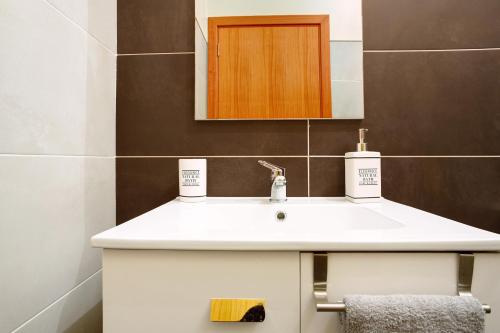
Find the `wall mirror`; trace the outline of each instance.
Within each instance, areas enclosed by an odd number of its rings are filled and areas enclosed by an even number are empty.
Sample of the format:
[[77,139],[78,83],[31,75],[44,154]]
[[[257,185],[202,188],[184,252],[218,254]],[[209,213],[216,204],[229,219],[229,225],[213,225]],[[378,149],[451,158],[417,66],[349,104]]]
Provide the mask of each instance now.
[[294,119],[360,119],[364,118],[363,82],[362,8],[359,0],[195,0],[196,15],[195,22],[195,120]]

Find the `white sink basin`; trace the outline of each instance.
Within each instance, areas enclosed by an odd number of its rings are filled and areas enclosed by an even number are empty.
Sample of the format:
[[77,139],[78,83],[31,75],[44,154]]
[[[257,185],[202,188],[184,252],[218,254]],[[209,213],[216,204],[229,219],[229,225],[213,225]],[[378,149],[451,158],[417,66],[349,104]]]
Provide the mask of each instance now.
[[273,204],[260,200],[256,203],[240,203],[234,204],[211,202],[209,204],[203,205],[186,204],[190,205],[189,209],[176,210],[172,217],[177,220],[186,221],[176,227],[177,232],[189,234],[210,234],[214,237],[219,237],[223,235],[239,238],[243,236],[248,237],[250,232],[261,236],[282,234],[303,236],[305,234],[314,235],[315,237],[323,235],[327,232],[339,232],[347,230],[372,230],[404,227],[401,223],[385,217],[374,211],[364,207],[321,204],[312,206],[304,203],[290,204]]
[[291,198],[284,204],[270,204],[267,198],[210,198],[204,203],[183,203],[177,200],[172,201],[130,221],[93,237],[92,244],[97,247],[110,248],[137,249],[229,250],[288,250],[311,251],[500,251],[500,235],[478,229],[403,205],[386,200],[376,204],[353,204],[341,198]]

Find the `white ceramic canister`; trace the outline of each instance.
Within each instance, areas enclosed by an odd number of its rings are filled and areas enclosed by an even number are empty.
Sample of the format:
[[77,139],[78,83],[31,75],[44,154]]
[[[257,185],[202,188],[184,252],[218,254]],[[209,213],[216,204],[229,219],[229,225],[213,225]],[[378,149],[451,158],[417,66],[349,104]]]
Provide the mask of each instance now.
[[179,159],[179,199],[184,202],[198,202],[206,200],[207,192],[207,159]]

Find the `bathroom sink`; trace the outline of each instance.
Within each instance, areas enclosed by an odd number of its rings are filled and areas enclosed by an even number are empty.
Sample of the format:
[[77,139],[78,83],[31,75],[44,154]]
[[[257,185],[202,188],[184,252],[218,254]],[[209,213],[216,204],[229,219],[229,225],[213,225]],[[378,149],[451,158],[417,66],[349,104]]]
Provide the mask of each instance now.
[[343,198],[291,198],[285,203],[270,203],[267,198],[209,198],[204,203],[185,203],[174,200],[119,226],[92,237],[92,246],[105,248],[146,249],[223,250],[288,250],[311,251],[500,251],[500,235],[475,228],[429,213],[384,199],[380,203],[356,204],[347,201]]
[[296,235],[303,237],[305,233],[317,238],[330,233],[348,230],[369,230],[386,229],[402,227],[401,223],[385,217],[374,211],[364,207],[337,205],[320,204],[312,206],[304,203],[272,204],[262,200],[252,203],[239,203],[211,202],[205,205],[187,204],[181,204],[190,208],[176,210],[172,217],[177,220],[185,221],[177,226],[177,231],[181,233],[194,234],[211,234],[215,237],[226,235],[232,238],[250,237],[250,233],[254,233],[258,236],[273,236],[281,234],[288,236]]

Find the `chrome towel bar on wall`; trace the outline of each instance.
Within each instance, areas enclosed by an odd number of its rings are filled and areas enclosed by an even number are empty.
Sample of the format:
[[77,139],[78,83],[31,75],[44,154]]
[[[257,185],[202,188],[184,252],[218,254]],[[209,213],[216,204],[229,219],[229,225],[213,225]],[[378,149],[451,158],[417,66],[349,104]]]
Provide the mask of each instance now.
[[[327,285],[328,271],[328,253],[324,252],[315,252],[313,262],[313,293],[315,300],[317,312],[346,312],[346,306],[343,302],[332,303],[328,303]],[[460,253],[458,256],[459,263],[458,268],[458,278],[457,293],[459,296],[468,297],[473,296],[471,291],[474,266],[474,254],[470,254]],[[484,313],[491,313],[491,307],[488,305],[482,305]]]

